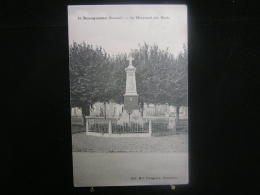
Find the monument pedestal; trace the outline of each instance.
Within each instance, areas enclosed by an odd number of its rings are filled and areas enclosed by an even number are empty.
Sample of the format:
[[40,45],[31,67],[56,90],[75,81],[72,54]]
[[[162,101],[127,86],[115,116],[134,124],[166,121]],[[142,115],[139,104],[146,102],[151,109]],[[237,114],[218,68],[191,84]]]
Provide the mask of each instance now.
[[138,95],[124,95],[124,109],[130,111],[134,110],[138,110],[139,109],[138,102]]
[[124,110],[117,123],[119,124],[128,123],[129,123],[129,119],[130,121],[130,123],[142,124],[144,123],[143,119],[141,115],[141,112],[138,110],[132,110],[132,111],[129,116],[129,112],[125,110]]

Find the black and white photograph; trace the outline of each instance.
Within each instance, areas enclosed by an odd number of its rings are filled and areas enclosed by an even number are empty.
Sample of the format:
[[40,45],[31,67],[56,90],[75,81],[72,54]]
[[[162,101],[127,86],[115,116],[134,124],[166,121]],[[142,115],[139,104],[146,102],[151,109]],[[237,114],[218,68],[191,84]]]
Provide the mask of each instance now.
[[187,9],[186,5],[172,5],[68,5],[69,64],[71,123],[73,167],[73,179],[75,187],[116,186],[155,185],[176,185],[189,183],[188,134],[188,42]]
[[37,2],[33,1],[2,1],[1,6],[1,57],[2,79],[1,92],[3,99],[1,132],[3,145],[2,162],[3,194],[47,195],[51,194],[78,195],[88,194],[161,195],[183,194],[188,195],[218,195],[222,194],[249,195],[259,193],[259,111],[260,71],[259,67],[260,45],[260,10],[255,2],[239,0],[213,1],[98,1],[94,0],[82,1],[54,1]]

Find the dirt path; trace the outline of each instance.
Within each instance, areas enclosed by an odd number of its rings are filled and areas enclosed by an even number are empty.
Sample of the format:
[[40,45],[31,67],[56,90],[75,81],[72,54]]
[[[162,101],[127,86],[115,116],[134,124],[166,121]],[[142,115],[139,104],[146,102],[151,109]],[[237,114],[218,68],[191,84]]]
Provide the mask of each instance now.
[[72,139],[73,149],[74,152],[188,152],[188,137],[186,133],[168,136],[158,137],[119,137],[121,138],[115,137],[104,137],[86,136],[85,133],[78,133],[72,135]]

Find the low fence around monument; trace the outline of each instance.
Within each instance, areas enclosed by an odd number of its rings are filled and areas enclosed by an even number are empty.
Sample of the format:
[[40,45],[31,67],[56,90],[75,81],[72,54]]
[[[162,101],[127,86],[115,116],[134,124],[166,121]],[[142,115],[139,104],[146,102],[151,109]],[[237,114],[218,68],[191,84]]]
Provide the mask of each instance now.
[[83,125],[84,124],[82,116],[71,116],[71,124],[76,125]]
[[118,123],[118,119],[114,118],[94,117],[88,117],[90,116],[86,117],[86,135],[103,136],[122,137],[139,137],[146,136],[144,137],[155,136],[163,136],[172,135],[176,133],[176,125],[175,118],[171,117],[151,117],[145,118],[143,119],[143,123],[140,124],[132,122],[128,123]]
[[163,136],[172,135],[176,133],[176,121],[174,117],[158,116],[152,116],[144,118],[145,121],[150,120],[151,122],[152,136]]
[[149,121],[142,124],[141,124],[130,122],[130,125],[129,123],[117,124],[116,122],[112,122],[112,133],[115,134],[122,134],[135,133],[139,134],[144,133],[149,133]]
[[147,122],[143,123],[144,124],[130,123],[131,124],[126,123],[118,124],[118,119],[114,118],[106,118],[106,119],[102,117],[86,117],[86,135],[103,136],[121,137],[119,136],[128,137],[136,137],[134,136],[140,137],[145,136],[143,137],[150,136],[151,136],[151,123]]
[[106,117],[106,119],[102,117],[86,117],[86,129],[88,129],[88,132],[94,132],[103,134],[108,133],[109,133],[109,124],[111,120],[114,120],[112,119],[107,119]]

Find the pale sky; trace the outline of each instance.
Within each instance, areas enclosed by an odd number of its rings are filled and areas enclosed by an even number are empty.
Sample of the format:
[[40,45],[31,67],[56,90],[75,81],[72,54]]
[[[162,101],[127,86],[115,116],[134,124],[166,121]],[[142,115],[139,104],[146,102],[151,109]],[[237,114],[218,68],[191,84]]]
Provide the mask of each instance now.
[[[83,6],[68,6],[69,44],[70,44],[74,41],[80,43],[84,41],[95,46],[101,46],[104,50],[110,54],[115,54],[124,52],[129,53],[133,49],[138,49],[138,44],[142,44],[145,42],[149,44],[157,44],[161,50],[168,48],[170,52],[176,55],[183,50],[183,44],[187,44],[187,7],[184,5],[85,5]],[[146,19],[137,19],[137,17],[146,17]],[[114,17],[119,17],[121,19],[114,19]],[[160,18],[164,16],[164,20]],[[104,17],[101,20],[100,17]],[[112,19],[108,17],[113,17]]]

